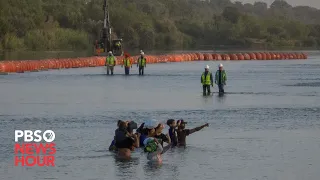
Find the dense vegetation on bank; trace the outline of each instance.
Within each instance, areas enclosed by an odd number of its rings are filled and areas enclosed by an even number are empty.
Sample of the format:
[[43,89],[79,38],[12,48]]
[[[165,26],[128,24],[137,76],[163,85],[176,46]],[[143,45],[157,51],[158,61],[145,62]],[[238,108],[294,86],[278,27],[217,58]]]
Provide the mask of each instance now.
[[[213,0],[209,1],[191,0],[109,0],[110,10],[110,18],[113,31],[119,38],[123,38],[126,47],[132,49],[136,48],[179,49],[185,49],[202,48],[215,46],[236,47],[270,48],[317,47],[320,43],[320,10],[306,6],[293,7],[283,0],[277,0],[268,8],[266,3],[258,2],[254,4],[243,4],[239,2],[233,3],[229,0]],[[99,36],[103,21],[102,0],[4,0],[0,2],[0,49],[11,50],[23,49],[36,50],[81,50],[92,48],[94,42]]]

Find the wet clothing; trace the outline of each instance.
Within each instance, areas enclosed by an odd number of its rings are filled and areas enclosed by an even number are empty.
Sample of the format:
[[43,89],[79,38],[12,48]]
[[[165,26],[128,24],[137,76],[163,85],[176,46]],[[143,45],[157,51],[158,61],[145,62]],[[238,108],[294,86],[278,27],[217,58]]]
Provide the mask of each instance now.
[[115,130],[115,135],[114,139],[115,143],[115,146],[118,148],[124,145],[122,145],[122,144],[124,140],[128,137],[127,135],[128,131],[125,129],[121,129],[119,128]]
[[[211,94],[210,85],[203,85],[203,93],[204,97],[205,95],[210,95]],[[207,91],[207,94],[206,93]]]
[[109,75],[109,71],[111,71],[111,75],[113,75],[114,70],[114,66],[109,66],[108,64],[107,69],[107,75]]
[[141,134],[140,137],[140,143],[141,141],[140,146],[143,147],[144,147],[144,143],[143,145],[142,141],[143,143],[145,139],[149,137],[148,136],[144,134]]
[[172,146],[177,146],[178,142],[176,129],[171,127],[169,129],[169,134],[171,141]]
[[163,146],[163,142],[167,142],[168,144],[169,140],[166,135],[161,133],[160,135],[156,135],[155,138],[157,138],[159,143]]
[[110,145],[109,147],[109,151],[117,151],[117,147],[115,145],[115,140],[113,140]]
[[130,71],[130,67],[125,67],[125,75],[129,75]]
[[139,75],[144,75],[144,67],[140,67],[139,65]]
[[192,129],[178,129],[177,132],[178,142],[178,146],[186,146],[186,137],[191,134],[204,128],[207,125],[203,125]]
[[213,85],[213,80],[212,73],[208,72],[210,71],[207,71],[203,72],[203,73],[201,77],[201,82],[203,86],[203,95],[206,95],[206,91],[209,96],[211,92],[210,87],[210,85]]
[[144,151],[148,153],[147,155],[147,159],[149,160],[158,161],[162,161],[161,157],[162,151],[163,153],[163,148],[161,144],[159,143],[158,145],[155,141],[154,143],[154,139],[153,137],[149,137],[147,138],[143,141],[144,147],[145,145]]
[[120,141],[122,142],[117,144],[117,148],[126,148],[131,149],[132,145],[133,147],[135,142],[134,139],[130,137],[126,137],[123,141]]
[[219,89],[219,93],[224,93],[224,84],[220,84],[218,85]]

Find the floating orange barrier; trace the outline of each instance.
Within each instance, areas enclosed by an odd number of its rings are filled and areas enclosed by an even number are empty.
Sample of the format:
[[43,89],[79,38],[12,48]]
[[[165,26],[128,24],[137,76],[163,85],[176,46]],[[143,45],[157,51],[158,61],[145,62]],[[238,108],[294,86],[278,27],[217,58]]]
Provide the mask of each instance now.
[[232,60],[238,60],[238,59],[237,55],[233,54],[231,54],[229,56],[231,61]]
[[[251,52],[249,53],[227,54],[192,53],[180,54],[158,55],[147,55],[146,58],[148,64],[158,63],[175,62],[194,61],[203,60],[207,61],[216,60],[274,60],[297,59],[308,59],[307,54],[303,53],[288,53],[266,52]],[[101,56],[97,56],[93,57],[73,58],[57,59],[35,60],[11,61],[0,61],[0,74],[13,73],[20,73],[53,69],[58,69],[86,67],[91,67],[104,66],[106,58]],[[118,65],[122,65],[123,63],[124,56],[118,56],[116,63]],[[134,64],[136,64],[139,56],[131,56],[130,61]]]

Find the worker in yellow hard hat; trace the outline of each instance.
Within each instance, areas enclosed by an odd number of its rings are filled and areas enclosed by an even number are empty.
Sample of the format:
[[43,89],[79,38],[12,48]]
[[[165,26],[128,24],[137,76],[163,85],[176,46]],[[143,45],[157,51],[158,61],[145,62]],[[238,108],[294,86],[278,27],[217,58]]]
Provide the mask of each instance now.
[[107,75],[109,75],[109,71],[111,71],[111,75],[113,75],[114,67],[116,64],[116,57],[113,56],[112,51],[109,51],[108,55],[106,59],[105,66],[107,66]]
[[205,67],[205,72],[203,72],[201,78],[201,82],[203,86],[203,93],[204,97],[206,95],[206,91],[207,91],[207,95],[210,95],[211,93],[210,88],[210,84],[213,88],[213,79],[212,74],[213,73],[209,72],[209,67],[207,64]]

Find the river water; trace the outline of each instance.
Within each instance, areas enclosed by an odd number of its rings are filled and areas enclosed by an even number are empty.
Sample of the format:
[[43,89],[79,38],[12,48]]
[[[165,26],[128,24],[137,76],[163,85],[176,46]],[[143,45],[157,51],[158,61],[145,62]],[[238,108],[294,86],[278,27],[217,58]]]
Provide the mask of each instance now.
[[[209,64],[212,71],[215,71],[219,61],[158,64],[149,64],[145,70],[145,77],[138,76],[137,67],[133,68],[131,76],[124,76],[124,70],[116,66],[114,76],[107,76],[104,67],[56,70],[0,76],[0,179],[9,180],[28,180],[59,179],[66,180],[131,179],[203,180],[207,179],[228,180],[318,180],[320,176],[320,66],[320,56],[308,60],[280,61],[233,61],[223,62],[228,78],[225,96],[219,97],[215,92],[212,96],[203,97],[200,76],[205,65]],[[107,149],[113,137],[117,119],[130,119],[140,123],[149,116],[164,122],[170,118],[183,118],[189,122],[187,127],[195,127],[208,122],[210,126],[187,137],[187,149],[173,149],[164,154],[162,165],[152,165],[147,162],[145,153],[138,151],[133,153],[133,160],[126,162],[119,161]],[[15,129],[45,130],[50,129],[56,133],[55,141],[57,149],[55,167],[14,167],[14,133]],[[213,87],[216,93],[218,87]]]

